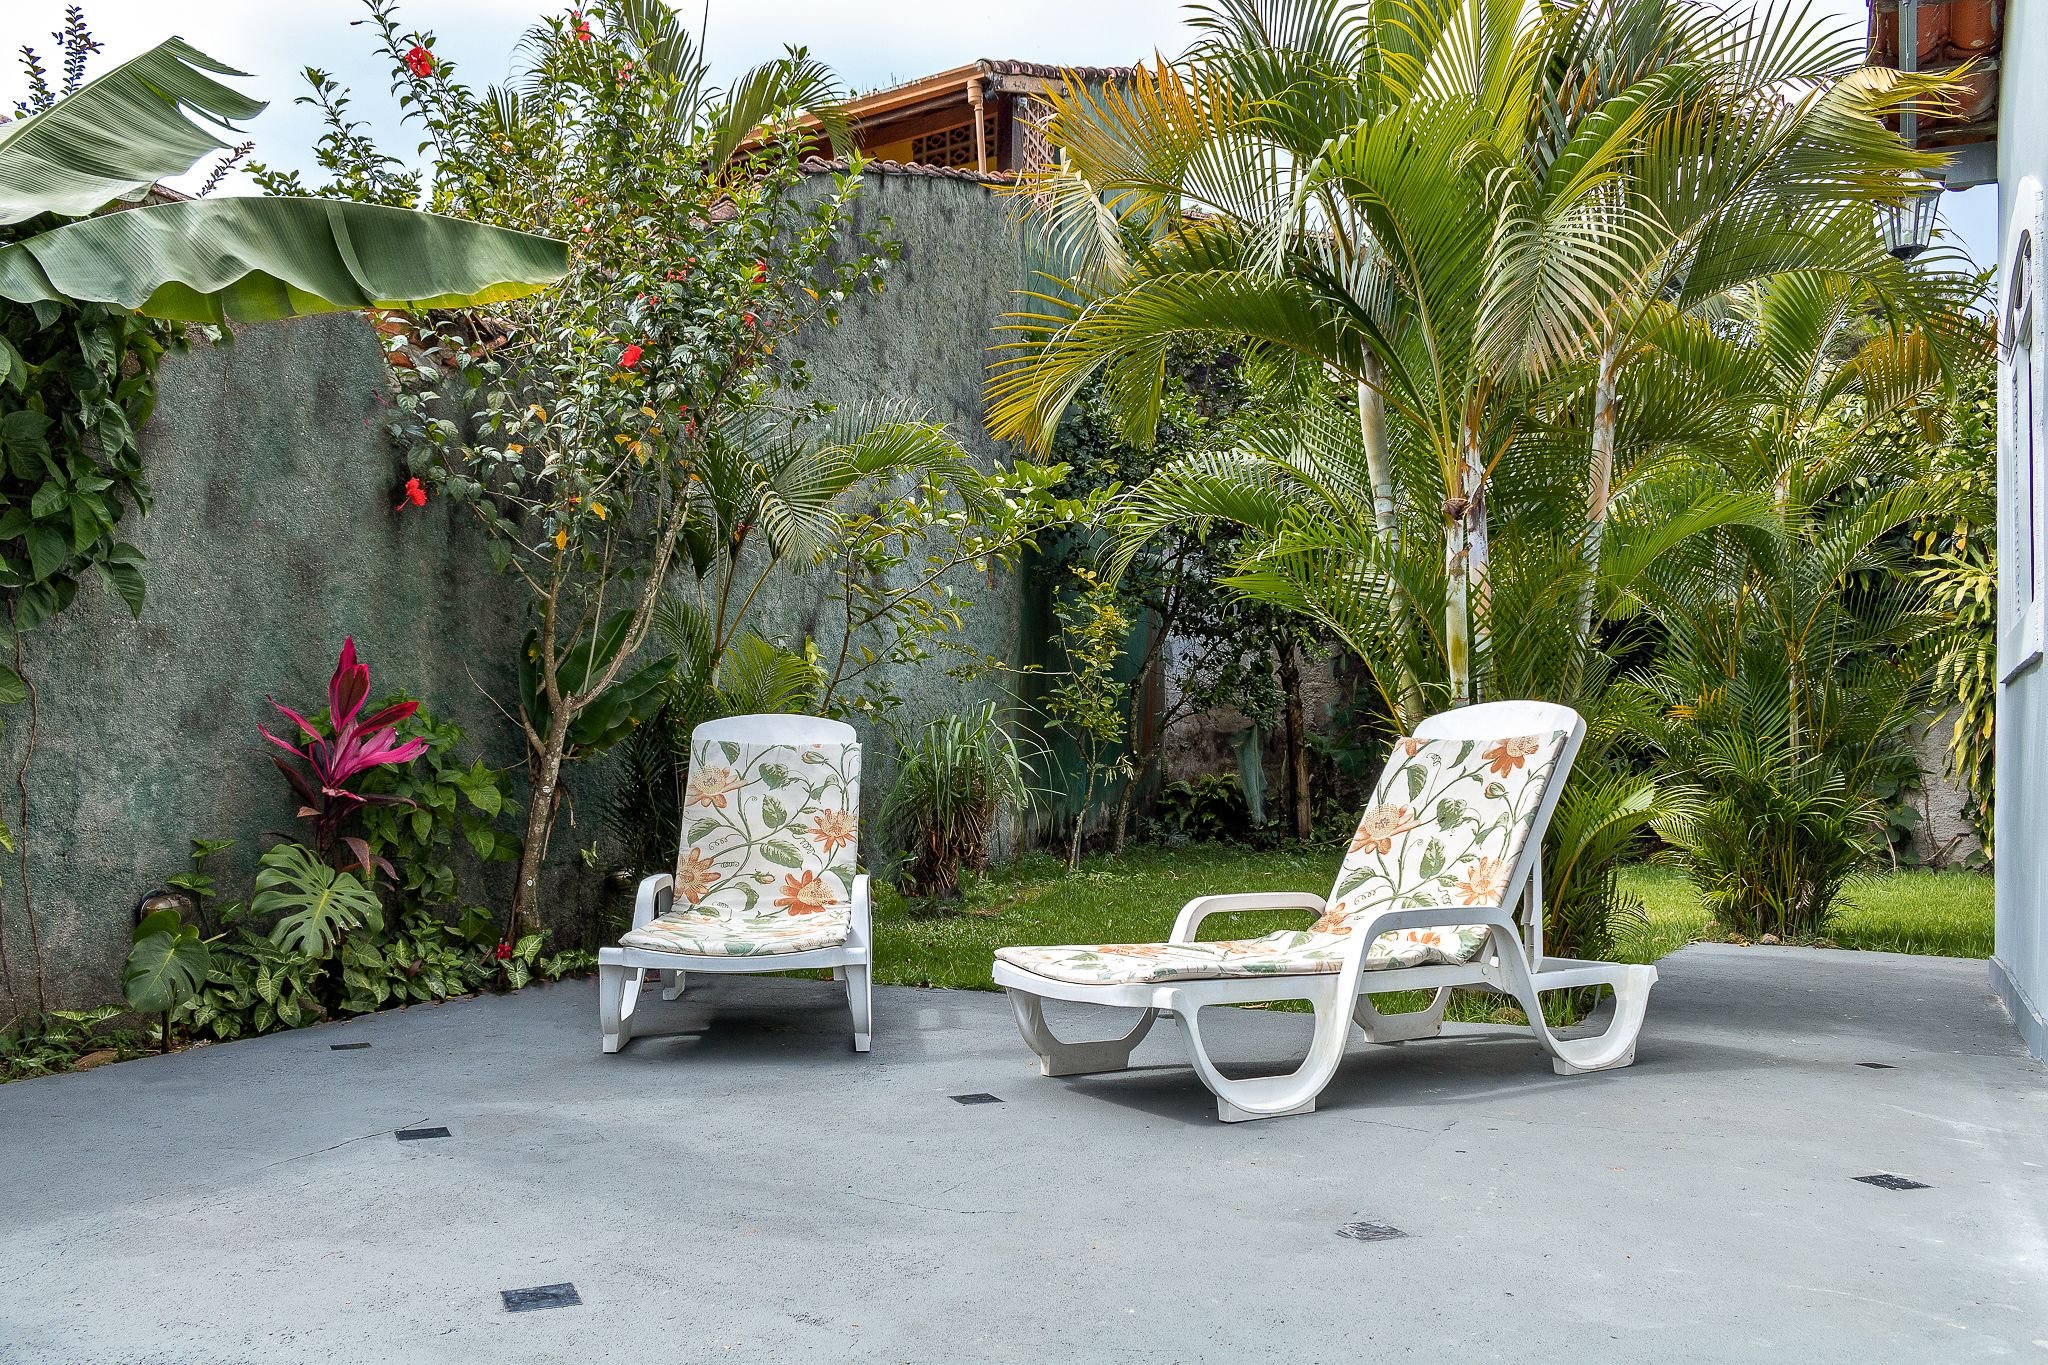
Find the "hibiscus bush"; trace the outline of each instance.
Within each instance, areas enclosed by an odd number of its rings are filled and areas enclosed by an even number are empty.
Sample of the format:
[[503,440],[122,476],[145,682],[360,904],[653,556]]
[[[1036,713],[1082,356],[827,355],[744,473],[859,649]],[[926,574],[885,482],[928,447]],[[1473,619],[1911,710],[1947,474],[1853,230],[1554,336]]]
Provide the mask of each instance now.
[[[818,420],[830,409],[806,397],[807,372],[785,343],[804,326],[833,324],[851,292],[879,288],[894,249],[849,222],[861,173],[805,174],[802,151],[840,126],[832,77],[799,49],[714,90],[689,34],[663,7],[606,2],[545,17],[525,34],[513,87],[469,86],[426,31],[404,31],[392,6],[372,0],[369,19],[405,117],[424,132],[428,164],[416,172],[378,149],[349,114],[348,94],[321,71],[307,72],[329,128],[317,151],[326,185],[268,173],[270,188],[403,203],[547,234],[571,242],[571,271],[558,287],[484,317],[421,315],[388,324],[400,387],[389,429],[404,453],[402,516],[444,499],[475,519],[496,567],[525,585],[532,605],[521,706],[533,790],[507,940],[517,942],[538,927],[533,898],[567,763],[613,744],[656,713],[672,660],[642,654],[671,572],[686,564],[702,573],[726,549],[703,529],[742,539],[756,528],[703,515],[705,475]],[[914,420],[891,426],[897,463],[928,464],[957,449]],[[856,459],[842,440],[787,476],[814,479]],[[893,467],[870,446],[863,476]]]

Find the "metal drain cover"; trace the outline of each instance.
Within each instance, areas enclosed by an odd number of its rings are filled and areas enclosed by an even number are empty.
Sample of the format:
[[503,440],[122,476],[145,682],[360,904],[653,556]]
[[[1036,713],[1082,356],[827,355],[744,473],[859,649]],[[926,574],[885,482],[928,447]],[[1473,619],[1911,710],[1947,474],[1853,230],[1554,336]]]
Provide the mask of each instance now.
[[1000,1104],[1005,1102],[999,1097],[985,1092],[977,1092],[968,1094],[955,1095],[950,1097],[957,1103],[964,1105]]
[[1932,1188],[1928,1185],[1893,1173],[1879,1173],[1870,1175],[1854,1177],[1856,1181],[1885,1189],[1899,1191]]
[[395,1135],[398,1141],[408,1141],[445,1138],[451,1137],[450,1130],[444,1126],[433,1126],[396,1130]]
[[563,1283],[520,1289],[500,1290],[506,1312],[521,1312],[582,1305],[582,1299],[573,1283]]
[[1346,1223],[1337,1229],[1337,1235],[1348,1239],[1368,1242],[1399,1239],[1408,1236],[1404,1231],[1391,1225],[1362,1221]]
[[371,1044],[367,1042],[350,1042],[350,1043],[330,1044],[330,1050],[359,1050],[371,1048]]

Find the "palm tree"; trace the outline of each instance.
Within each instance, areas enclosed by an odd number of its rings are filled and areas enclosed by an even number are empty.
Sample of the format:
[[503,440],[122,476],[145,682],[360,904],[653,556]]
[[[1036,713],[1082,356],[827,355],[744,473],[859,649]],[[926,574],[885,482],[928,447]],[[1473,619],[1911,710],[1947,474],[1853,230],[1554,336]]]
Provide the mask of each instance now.
[[[1912,172],[1929,165],[1877,122],[1906,98],[1927,97],[1931,80],[1861,69],[1861,50],[1789,19],[1729,30],[1693,0],[1601,0],[1528,8],[1516,0],[1225,0],[1196,12],[1205,36],[1185,61],[1141,73],[1126,88],[1059,99],[1049,131],[1066,164],[1024,188],[1041,203],[1067,270],[1012,321],[1014,340],[990,383],[991,419],[998,433],[1041,442],[1089,372],[1106,370],[1137,436],[1155,420],[1160,369],[1169,345],[1190,338],[1268,353],[1324,369],[1356,390],[1374,528],[1383,544],[1394,539],[1402,458],[1430,480],[1406,482],[1411,504],[1438,519],[1446,583],[1437,641],[1452,703],[1475,697],[1474,650],[1483,648],[1501,464],[1546,417],[1535,410],[1597,352],[1589,396],[1597,439],[1554,478],[1583,484],[1592,547],[1612,501],[1617,389],[1652,305],[1709,308],[1730,289],[1788,264],[1858,270],[1879,260],[1875,235],[1842,205],[1904,196]],[[1416,710],[1413,680],[1388,689]]]
[[1659,339],[1665,362],[1699,372],[1743,423],[1744,440],[1691,467],[1686,478],[1763,491],[1760,516],[1701,537],[1647,569],[1632,591],[1662,633],[1657,663],[1631,683],[1636,732],[1654,746],[1686,793],[1662,827],[1684,854],[1708,907],[1731,929],[1809,935],[1822,928],[1844,877],[1869,850],[1880,823],[1872,786],[1885,765],[1902,760],[1911,724],[1924,712],[1936,636],[1944,619],[1902,564],[1910,549],[1901,531],[1934,509],[1940,492],[1922,454],[1909,446],[1867,439],[1876,425],[1928,403],[1970,356],[1989,349],[1988,329],[1968,313],[1977,279],[1933,270],[1918,273],[1929,319],[1903,318],[1872,283],[1813,271],[1783,275],[1744,291],[1714,328],[1686,317],[1668,324],[1688,336]]

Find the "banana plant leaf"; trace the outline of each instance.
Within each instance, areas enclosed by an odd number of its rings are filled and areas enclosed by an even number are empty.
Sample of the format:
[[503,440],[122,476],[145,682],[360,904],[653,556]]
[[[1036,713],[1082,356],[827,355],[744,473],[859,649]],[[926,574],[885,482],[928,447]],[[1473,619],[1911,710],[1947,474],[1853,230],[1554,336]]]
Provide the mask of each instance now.
[[551,239],[430,214],[377,205],[315,199],[238,197],[144,206],[65,224],[0,249],[0,296],[27,304],[46,299],[103,302],[169,320],[206,323],[255,322],[336,310],[475,306],[527,295],[566,273],[566,246]]
[[45,214],[82,217],[118,200],[139,200],[156,181],[186,172],[204,155],[228,146],[209,125],[253,117],[267,106],[212,79],[207,73],[245,76],[174,37],[87,83],[43,112],[0,127],[0,227]]

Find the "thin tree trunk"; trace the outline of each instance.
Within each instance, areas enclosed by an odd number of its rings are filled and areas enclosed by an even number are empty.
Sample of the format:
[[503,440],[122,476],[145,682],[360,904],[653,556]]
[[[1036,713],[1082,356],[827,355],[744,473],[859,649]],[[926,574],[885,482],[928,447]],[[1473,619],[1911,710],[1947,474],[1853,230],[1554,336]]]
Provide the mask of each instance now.
[[1097,771],[1091,759],[1088,764],[1088,774],[1080,807],[1075,819],[1074,828],[1067,860],[1067,871],[1072,872],[1078,870],[1081,855],[1085,821],[1091,804]]
[[[1138,756],[1119,796],[1113,818],[1111,837],[1111,852],[1121,853],[1124,849],[1139,787],[1157,760],[1163,746],[1164,728],[1162,724],[1150,738],[1143,756]],[[1127,720],[1127,731],[1135,748],[1146,698],[1161,663],[1170,625],[1170,614],[1161,613],[1148,643],[1145,657],[1133,685]]]
[[1470,561],[1467,528],[1462,499],[1447,500],[1445,511],[1445,562],[1447,586],[1445,608],[1445,647],[1452,706],[1462,706],[1472,702],[1469,575]]
[[1616,394],[1620,356],[1619,339],[1611,334],[1604,339],[1599,358],[1594,391],[1586,535],[1584,550],[1585,572],[1577,614],[1578,636],[1581,642],[1590,642],[1605,523],[1611,500],[1617,425]]
[[1476,402],[1469,406],[1460,434],[1456,492],[1444,502],[1446,571],[1445,644],[1453,707],[1478,701],[1473,656],[1483,642],[1477,622],[1484,609],[1484,586],[1487,555],[1486,523],[1481,482],[1484,468],[1480,450]]
[[527,823],[509,920],[508,942],[515,944],[528,934],[540,931],[541,924],[537,906],[538,885],[559,800],[560,775],[565,759],[568,729],[573,717],[560,705],[554,710],[541,748],[530,761],[531,787]]
[[1388,448],[1384,396],[1380,388],[1380,368],[1376,362],[1367,361],[1366,377],[1357,383],[1357,401],[1361,438],[1372,488],[1375,529],[1382,541],[1391,541],[1396,529],[1395,482]]
[[[1374,523],[1377,537],[1383,546],[1392,547],[1398,532],[1395,481],[1388,444],[1382,369],[1376,360],[1368,359],[1356,388],[1360,435],[1372,487]],[[1410,727],[1424,716],[1424,704],[1419,681],[1411,669],[1402,665],[1397,682],[1402,729]],[[1396,610],[1405,617],[1410,609],[1405,596],[1397,584],[1393,591]]]
[[1309,839],[1313,832],[1309,777],[1306,760],[1307,749],[1305,719],[1298,650],[1292,637],[1283,637],[1278,644],[1278,669],[1284,700],[1283,711],[1290,803],[1294,836],[1302,841]]

